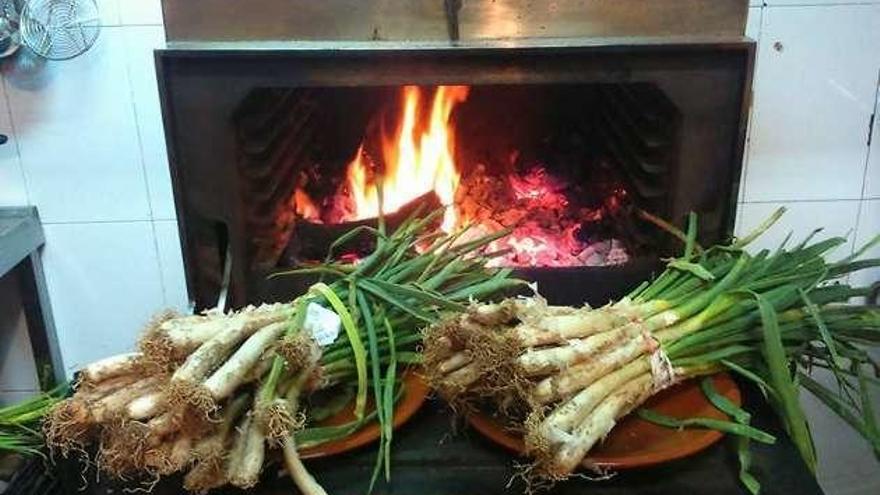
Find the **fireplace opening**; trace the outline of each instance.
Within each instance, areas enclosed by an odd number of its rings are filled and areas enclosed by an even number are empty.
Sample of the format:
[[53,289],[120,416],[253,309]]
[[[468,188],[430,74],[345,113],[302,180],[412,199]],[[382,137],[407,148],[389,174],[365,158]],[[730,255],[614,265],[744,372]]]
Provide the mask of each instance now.
[[[380,184],[386,221],[392,228],[420,207],[424,213],[437,211],[436,232],[470,226],[462,238],[511,229],[513,234],[487,248],[494,264],[512,268],[517,276],[536,282],[549,302],[563,304],[601,304],[625,294],[679,250],[679,242],[644,218],[648,214],[680,225],[690,210],[699,213],[700,243],[717,243],[732,233],[744,140],[753,45],[748,43],[707,41],[681,43],[488,45],[470,47],[291,49],[208,51],[183,47],[156,53],[171,169],[189,291],[197,309],[211,308],[226,296],[230,307],[286,299],[305,290],[313,280],[271,275],[326,258],[330,244],[341,234],[359,225],[375,226]],[[333,252],[355,262],[371,249],[371,237],[357,236]]]
[[[486,247],[494,265],[524,269],[624,266],[634,260],[660,257],[664,245],[656,228],[638,217],[641,210],[662,217],[668,213],[670,186],[676,172],[681,113],[659,87],[650,83],[623,84],[420,86],[337,88],[261,88],[251,91],[238,107],[234,117],[241,153],[239,163],[249,204],[253,268],[266,271],[323,260],[332,239],[358,225],[375,224],[380,206],[391,224],[407,216],[417,207],[427,211],[439,209],[436,228],[449,233],[464,230],[457,243],[508,229],[511,233]],[[355,262],[370,246],[361,239],[342,247],[342,256]]]

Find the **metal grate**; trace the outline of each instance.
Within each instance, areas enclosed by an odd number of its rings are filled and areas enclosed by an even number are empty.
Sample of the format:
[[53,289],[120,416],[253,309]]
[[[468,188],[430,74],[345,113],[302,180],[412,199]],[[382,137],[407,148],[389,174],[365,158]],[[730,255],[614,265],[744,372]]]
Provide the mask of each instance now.
[[20,16],[22,41],[37,54],[51,60],[64,60],[73,58],[87,51],[97,40],[100,29],[100,20],[98,8],[95,0],[32,0],[26,3]]

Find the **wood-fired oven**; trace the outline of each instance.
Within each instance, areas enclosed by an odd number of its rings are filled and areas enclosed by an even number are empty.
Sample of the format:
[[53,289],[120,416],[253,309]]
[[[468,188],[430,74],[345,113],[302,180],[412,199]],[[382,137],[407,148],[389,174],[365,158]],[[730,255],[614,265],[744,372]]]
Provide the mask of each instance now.
[[[448,29],[453,41],[326,41],[172,44],[156,56],[172,175],[189,289],[198,310],[213,306],[227,282],[232,306],[293,296],[308,280],[269,278],[270,274],[324,258],[331,240],[351,227],[375,222],[380,202],[391,223],[416,210],[446,209],[436,228],[451,231],[467,226],[471,235],[510,229],[513,234],[490,247],[496,262],[538,282],[544,295],[557,303],[605,302],[644,278],[677,246],[674,238],[646,219],[657,218],[678,222],[690,211],[699,212],[703,242],[719,241],[732,232],[747,120],[754,44],[741,37],[532,38],[458,40],[458,23]],[[336,252],[355,261],[366,246],[354,241]],[[184,6],[168,1],[166,17]]]

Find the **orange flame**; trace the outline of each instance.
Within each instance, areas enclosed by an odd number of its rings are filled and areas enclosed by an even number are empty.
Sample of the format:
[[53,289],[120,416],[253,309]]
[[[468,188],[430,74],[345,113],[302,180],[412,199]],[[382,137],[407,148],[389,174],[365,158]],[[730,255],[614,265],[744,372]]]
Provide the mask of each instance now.
[[295,191],[294,196],[295,212],[303,218],[310,219],[318,219],[320,214],[318,207],[313,202],[307,193],[299,187]]
[[[433,190],[446,208],[442,228],[449,233],[455,226],[456,218],[453,203],[460,176],[454,161],[454,131],[450,125],[449,120],[455,105],[468,99],[469,86],[439,86],[434,95],[427,124],[421,132],[416,129],[423,120],[421,115],[422,93],[418,86],[404,86],[402,94],[404,104],[397,134],[390,139],[383,139],[384,172],[382,176],[383,210],[387,213],[396,211],[409,202]],[[379,199],[375,181],[370,178],[362,147],[353,161],[349,164],[346,179],[354,207],[352,220],[378,217]]]

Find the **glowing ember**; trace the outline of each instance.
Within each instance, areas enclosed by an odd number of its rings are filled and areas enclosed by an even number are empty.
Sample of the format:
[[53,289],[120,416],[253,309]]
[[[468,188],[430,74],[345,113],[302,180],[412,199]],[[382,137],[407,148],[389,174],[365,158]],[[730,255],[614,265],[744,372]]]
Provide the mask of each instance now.
[[515,196],[519,200],[525,200],[536,201],[542,204],[563,207],[567,206],[568,200],[563,191],[565,186],[562,182],[557,180],[549,175],[543,167],[533,167],[524,174],[518,174],[510,175],[508,179]]
[[506,251],[505,255],[491,260],[490,265],[503,266],[559,267],[570,266],[602,266],[626,263],[629,257],[621,243],[613,239],[591,240],[581,232],[585,225],[602,221],[604,217],[618,208],[625,193],[622,189],[610,191],[603,204],[593,208],[574,207],[570,199],[573,195],[564,182],[551,174],[542,166],[536,164],[523,172],[510,174],[503,178],[483,175],[484,167],[476,167],[477,175],[466,175],[460,188],[458,205],[461,215],[477,225],[471,233],[464,235],[461,242],[505,228],[513,229],[511,234],[492,243],[488,251]]

